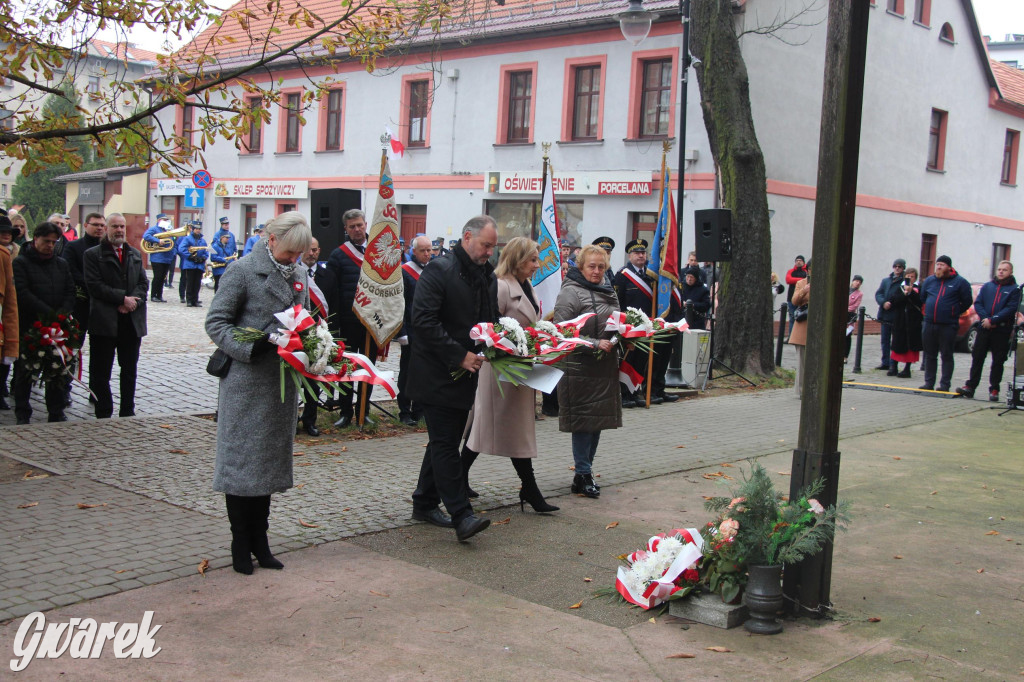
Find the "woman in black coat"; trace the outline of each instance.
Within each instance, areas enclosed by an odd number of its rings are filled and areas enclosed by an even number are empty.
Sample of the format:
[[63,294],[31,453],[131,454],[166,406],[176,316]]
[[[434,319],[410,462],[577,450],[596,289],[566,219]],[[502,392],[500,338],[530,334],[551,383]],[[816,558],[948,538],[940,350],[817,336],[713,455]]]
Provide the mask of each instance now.
[[711,306],[710,293],[707,286],[700,281],[700,270],[695,266],[690,266],[684,269],[684,280],[681,290],[681,297],[684,304],[686,322],[691,329],[702,330],[706,328],[706,316]]
[[[917,272],[914,268],[906,269],[904,283],[891,289],[887,300],[892,303],[892,310],[894,314],[890,355],[891,361],[889,375],[904,378],[911,378],[911,365],[919,360],[922,344],[922,324],[923,320]],[[905,368],[897,373],[899,362],[905,363]]]

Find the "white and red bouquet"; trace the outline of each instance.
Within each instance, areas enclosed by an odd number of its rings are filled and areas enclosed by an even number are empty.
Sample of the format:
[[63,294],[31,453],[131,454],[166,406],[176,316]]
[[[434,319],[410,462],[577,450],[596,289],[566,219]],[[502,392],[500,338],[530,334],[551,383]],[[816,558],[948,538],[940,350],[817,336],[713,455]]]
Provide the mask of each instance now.
[[[286,377],[290,377],[298,388],[303,387],[315,394],[317,385],[336,397],[343,391],[342,382],[364,382],[383,387],[393,399],[398,391],[390,372],[382,372],[363,354],[346,352],[344,342],[333,339],[325,320],[315,321],[308,311],[298,304],[274,316],[282,325],[276,333],[270,334],[270,341],[276,344],[281,364],[281,400],[284,401]],[[235,329],[233,336],[237,341],[256,341],[267,337],[263,331],[250,328]]]
[[689,327],[685,319],[678,322],[669,322],[659,317],[652,319],[639,309],[628,306],[625,312],[616,312],[610,315],[606,323],[605,329],[616,331],[619,336],[631,343],[638,349],[646,352],[650,351],[653,344],[665,341],[672,334],[689,331]]
[[72,316],[64,314],[50,314],[34,322],[23,332],[20,348],[20,359],[34,381],[44,384],[51,380],[65,375],[72,377],[81,356],[78,352],[81,347],[82,337],[79,325]]
[[614,588],[623,599],[646,610],[670,600],[683,598],[695,589],[700,581],[700,574],[697,566],[703,555],[703,538],[697,529],[674,529],[666,533],[661,533],[648,539],[646,550],[639,550],[623,557],[626,566],[619,568]]

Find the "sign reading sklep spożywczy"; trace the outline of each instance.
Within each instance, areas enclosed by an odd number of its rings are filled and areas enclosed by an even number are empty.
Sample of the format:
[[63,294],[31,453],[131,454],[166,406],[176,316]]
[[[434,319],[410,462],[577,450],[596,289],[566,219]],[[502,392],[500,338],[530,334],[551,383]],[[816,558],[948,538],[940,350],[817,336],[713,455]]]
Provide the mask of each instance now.
[[288,199],[305,199],[308,195],[308,181],[280,180],[218,180],[214,182],[214,196],[225,198],[265,198]]
[[154,638],[162,625],[151,627],[153,611],[145,611],[141,623],[124,623],[110,622],[98,623],[92,618],[70,618],[68,623],[47,623],[42,612],[33,612],[26,617],[19,627],[14,640],[13,649],[14,658],[10,662],[10,669],[15,672],[23,671],[34,658],[57,659],[66,653],[72,658],[99,658],[108,640],[112,643],[115,658],[152,658],[161,651],[161,647],[157,647]]

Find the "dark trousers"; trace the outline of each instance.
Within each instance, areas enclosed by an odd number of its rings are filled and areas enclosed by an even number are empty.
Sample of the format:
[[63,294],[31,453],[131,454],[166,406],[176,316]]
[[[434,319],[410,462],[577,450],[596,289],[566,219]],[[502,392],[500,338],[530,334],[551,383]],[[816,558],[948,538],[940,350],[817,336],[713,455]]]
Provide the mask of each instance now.
[[303,425],[315,425],[317,420],[318,396],[311,393],[305,388],[303,390],[304,400],[304,404],[300,419]]
[[654,353],[652,381],[652,396],[663,397],[665,392],[666,374],[672,356],[675,343],[673,339],[653,344]]
[[406,392],[407,379],[411,355],[411,348],[407,345],[401,346],[401,350],[399,366],[399,374],[397,382],[398,391],[397,400],[400,416],[408,416],[418,421],[423,414],[418,405],[413,403]]
[[169,264],[163,263],[157,263],[151,262],[153,273],[153,277],[151,285],[151,290],[150,294],[152,299],[162,299],[164,283],[169,268]]
[[1013,327],[1008,326],[985,329],[979,326],[976,340],[972,352],[972,361],[969,378],[965,384],[972,389],[976,389],[979,385],[986,356],[991,352],[992,360],[992,365],[990,370],[989,385],[990,390],[998,391],[1002,380],[1003,366],[1008,355]]
[[[340,415],[351,417],[355,414],[353,402],[357,405],[361,404],[365,397],[368,412],[369,406],[369,397],[372,390],[372,385],[366,382],[356,382],[354,383],[342,383],[343,393],[339,398],[340,403],[339,408]],[[371,338],[368,349],[366,345],[366,330],[361,325],[356,329],[349,330],[344,340],[346,345],[346,351],[361,353],[367,356],[371,362],[376,362],[378,348]]]
[[197,268],[191,268],[182,271],[182,279],[185,289],[185,298],[187,303],[194,305],[199,302],[199,294],[202,276],[204,271]]
[[9,394],[8,383],[11,365],[0,365],[0,398],[7,397]]
[[937,356],[941,354],[941,376],[938,383],[940,390],[949,390],[954,364],[953,351],[957,329],[957,325],[938,325],[925,322],[923,327],[922,340],[924,359],[924,384],[930,388],[934,387],[936,382]]
[[[15,413],[18,423],[28,423],[33,412],[30,402],[33,378],[21,361],[15,361],[14,366],[13,388],[15,404]],[[46,383],[44,393],[49,421],[64,421],[65,392],[71,377],[63,375]]]
[[219,281],[222,276],[222,275],[215,274],[214,276],[213,274],[214,284],[214,289],[215,293],[216,293],[219,287]]
[[881,347],[881,365],[889,366],[890,362],[890,352],[892,332],[893,327],[892,323],[886,322],[881,322],[881,329],[880,339]]
[[181,262],[178,288],[179,297],[182,301],[186,299],[186,270],[184,267],[184,261],[182,258]]
[[424,404],[423,409],[428,432],[428,444],[425,451],[417,486],[412,496],[414,509],[421,511],[430,511],[443,501],[448,513],[456,524],[473,513],[467,494],[459,447],[468,416],[468,410]]
[[175,267],[174,263],[170,263],[172,264],[168,264],[168,268],[166,282],[167,286],[169,287],[173,286],[175,273]]
[[95,414],[96,418],[108,418],[112,416],[113,406],[110,382],[115,352],[120,370],[120,394],[119,417],[134,416],[137,370],[141,340],[135,333],[129,314],[119,314],[118,325],[118,337],[90,334],[89,373],[89,386],[96,397]]

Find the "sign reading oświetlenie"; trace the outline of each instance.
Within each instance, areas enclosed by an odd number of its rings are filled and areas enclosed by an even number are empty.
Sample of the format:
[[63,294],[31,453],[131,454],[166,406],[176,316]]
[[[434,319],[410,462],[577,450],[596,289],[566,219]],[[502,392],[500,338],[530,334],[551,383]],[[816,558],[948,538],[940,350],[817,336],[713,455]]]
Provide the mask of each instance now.
[[214,182],[214,193],[216,197],[233,198],[264,198],[287,199],[305,199],[308,195],[308,181],[293,181],[267,180],[261,179],[259,180],[218,180]]
[[[616,171],[562,172],[556,171],[553,176],[553,190],[556,195],[588,195],[627,196],[650,195],[653,190],[652,173],[639,171]],[[542,174],[538,172],[518,172],[496,171],[488,172],[485,188],[488,192],[502,194],[540,194],[542,190]]]
[[13,657],[10,662],[10,669],[15,672],[23,671],[34,658],[58,659],[66,654],[71,658],[100,658],[109,640],[115,657],[119,659],[130,658],[152,658],[162,650],[156,645],[154,637],[162,625],[152,626],[153,611],[145,611],[141,623],[96,622],[93,618],[70,618],[68,623],[47,623],[42,612],[34,612],[28,615],[18,628],[13,645]]

